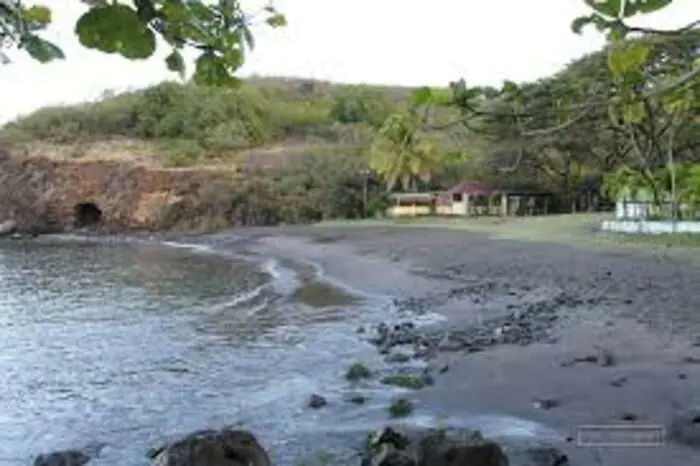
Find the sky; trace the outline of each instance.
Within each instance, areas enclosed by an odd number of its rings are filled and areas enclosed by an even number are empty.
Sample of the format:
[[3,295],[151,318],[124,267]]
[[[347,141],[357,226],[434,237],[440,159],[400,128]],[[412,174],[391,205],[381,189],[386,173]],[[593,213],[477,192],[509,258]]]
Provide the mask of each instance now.
[[[462,77],[471,85],[499,85],[503,80],[528,81],[553,73],[575,58],[600,47],[604,38],[593,28],[580,37],[570,31],[571,19],[587,11],[583,0],[490,0],[486,1],[444,0],[276,0],[275,5],[287,16],[288,26],[282,29],[256,28],[256,48],[250,55],[240,75],[288,76],[354,83],[442,86]],[[63,47],[67,59],[49,64],[40,64],[17,52],[10,53],[13,63],[0,66],[0,124],[47,105],[60,105],[95,100],[105,92],[139,88],[178,77],[166,70],[163,59],[169,52],[164,46],[148,61],[132,61],[82,48],[74,35],[73,26],[85,7],[77,0],[42,0],[53,9],[54,22],[44,36]],[[698,17],[697,0],[676,0],[671,7],[634,24],[667,28],[678,27]],[[254,11],[264,5],[263,0],[241,0],[248,11]]]

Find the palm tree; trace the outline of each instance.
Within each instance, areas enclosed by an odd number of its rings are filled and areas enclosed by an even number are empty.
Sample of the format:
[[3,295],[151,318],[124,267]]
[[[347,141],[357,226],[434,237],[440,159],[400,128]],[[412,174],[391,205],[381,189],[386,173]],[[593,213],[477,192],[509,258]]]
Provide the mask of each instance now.
[[369,163],[370,168],[383,178],[386,183],[387,191],[392,191],[398,182],[404,190],[415,189],[415,183],[417,179],[428,182],[441,162],[441,155],[434,145],[420,136],[420,118],[413,112],[393,114],[387,119],[378,132],[372,144],[369,154],[370,158]]

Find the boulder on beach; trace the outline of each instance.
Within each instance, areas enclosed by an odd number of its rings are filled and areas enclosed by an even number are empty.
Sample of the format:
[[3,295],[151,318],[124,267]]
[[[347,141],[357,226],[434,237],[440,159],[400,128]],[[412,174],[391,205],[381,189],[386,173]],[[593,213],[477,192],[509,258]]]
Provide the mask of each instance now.
[[509,466],[509,461],[501,446],[496,442],[486,439],[477,431],[465,430],[455,431],[434,429],[418,434],[408,435],[400,432],[390,427],[385,427],[369,435],[361,464],[365,466],[459,466],[463,465],[476,466]]
[[79,450],[67,450],[63,451],[60,451],[38,455],[33,462],[33,466],[82,466],[86,464],[90,461],[91,457]]
[[41,454],[34,458],[33,466],[82,466],[90,462],[90,460],[98,456],[106,445],[105,443],[98,442],[92,443],[80,449],[72,449],[62,450]]
[[164,445],[151,451],[148,455],[155,466],[271,466],[271,461],[266,451],[251,432],[235,427],[226,427],[219,430],[207,430],[194,432],[175,441]]

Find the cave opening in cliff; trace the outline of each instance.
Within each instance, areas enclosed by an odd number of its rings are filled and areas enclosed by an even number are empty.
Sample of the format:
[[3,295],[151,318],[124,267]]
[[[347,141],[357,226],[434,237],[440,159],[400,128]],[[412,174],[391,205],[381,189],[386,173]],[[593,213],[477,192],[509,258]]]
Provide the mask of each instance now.
[[99,224],[102,219],[102,211],[96,204],[89,202],[85,203],[79,203],[74,206],[74,219],[76,228],[82,228],[95,226]]

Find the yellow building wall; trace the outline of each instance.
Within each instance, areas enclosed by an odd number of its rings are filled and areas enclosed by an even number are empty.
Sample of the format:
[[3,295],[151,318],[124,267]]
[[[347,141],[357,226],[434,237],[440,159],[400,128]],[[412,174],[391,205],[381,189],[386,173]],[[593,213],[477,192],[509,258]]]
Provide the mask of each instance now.
[[388,208],[387,213],[388,217],[402,217],[411,216],[430,215],[432,212],[430,206],[413,205],[415,206],[392,206]]

